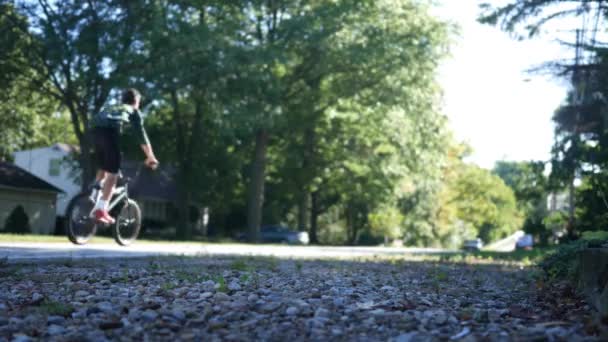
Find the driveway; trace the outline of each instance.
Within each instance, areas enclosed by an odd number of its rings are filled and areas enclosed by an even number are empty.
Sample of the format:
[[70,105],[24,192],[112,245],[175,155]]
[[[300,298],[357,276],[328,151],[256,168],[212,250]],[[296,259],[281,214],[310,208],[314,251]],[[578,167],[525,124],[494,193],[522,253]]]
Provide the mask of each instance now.
[[388,256],[392,255],[450,253],[450,252],[442,249],[422,248],[361,247],[291,246],[232,244],[175,243],[167,242],[160,243],[136,243],[128,247],[122,247],[115,244],[94,244],[82,246],[78,246],[67,243],[18,243],[2,242],[0,246],[0,258],[6,258],[11,261],[41,260],[75,258],[122,258],[173,255],[180,255],[193,256],[198,255],[221,256],[272,256],[286,258],[343,258],[362,257],[378,255]]

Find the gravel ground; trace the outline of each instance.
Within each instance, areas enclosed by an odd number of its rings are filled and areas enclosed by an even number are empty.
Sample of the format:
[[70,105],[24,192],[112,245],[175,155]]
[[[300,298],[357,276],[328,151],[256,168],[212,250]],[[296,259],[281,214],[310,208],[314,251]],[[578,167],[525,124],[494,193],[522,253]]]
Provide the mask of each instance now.
[[564,284],[544,285],[535,280],[533,269],[504,265],[443,263],[402,259],[342,260],[291,260],[271,258],[185,257],[166,257],[117,261],[72,261],[44,264],[3,264],[0,268],[0,341],[58,340],[65,341],[143,340],[262,341],[446,341],[591,341],[602,340],[593,312]]

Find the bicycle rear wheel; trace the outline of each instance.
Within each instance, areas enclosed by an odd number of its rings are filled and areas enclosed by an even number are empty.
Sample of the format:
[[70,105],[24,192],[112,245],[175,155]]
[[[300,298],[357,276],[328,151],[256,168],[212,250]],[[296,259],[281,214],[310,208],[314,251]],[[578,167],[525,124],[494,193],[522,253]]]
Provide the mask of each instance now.
[[94,207],[95,203],[89,198],[88,194],[82,193],[73,198],[68,207],[66,213],[66,233],[68,238],[72,243],[80,245],[85,244],[95,235],[97,228],[96,221],[89,216]]
[[141,227],[141,211],[138,205],[134,200],[128,199],[123,205],[116,217],[116,222],[113,231],[115,240],[119,245],[126,246],[130,245],[138,237]]

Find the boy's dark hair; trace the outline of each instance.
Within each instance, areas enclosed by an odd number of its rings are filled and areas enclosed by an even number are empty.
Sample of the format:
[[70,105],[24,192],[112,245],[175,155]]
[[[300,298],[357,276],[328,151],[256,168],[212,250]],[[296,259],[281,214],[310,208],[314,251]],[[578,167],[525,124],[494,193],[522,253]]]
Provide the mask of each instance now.
[[139,91],[133,88],[132,88],[125,90],[122,95],[122,103],[131,105],[135,104],[136,98],[137,98],[141,99],[141,95]]

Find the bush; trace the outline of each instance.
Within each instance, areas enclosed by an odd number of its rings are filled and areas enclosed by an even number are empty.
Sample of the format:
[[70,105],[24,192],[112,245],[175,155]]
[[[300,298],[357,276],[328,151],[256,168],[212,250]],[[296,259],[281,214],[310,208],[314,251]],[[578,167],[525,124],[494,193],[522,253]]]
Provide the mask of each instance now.
[[596,231],[594,232],[585,232],[582,238],[578,240],[562,245],[558,246],[554,252],[546,256],[539,264],[539,265],[550,279],[563,279],[574,280],[579,267],[578,262],[578,253],[587,248],[599,247],[608,242],[608,232]]
[[6,220],[4,228],[4,232],[8,233],[12,233],[21,234],[31,233],[31,229],[28,216],[23,206],[19,205],[15,207]]

